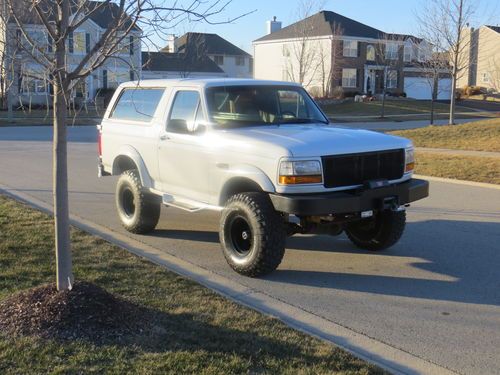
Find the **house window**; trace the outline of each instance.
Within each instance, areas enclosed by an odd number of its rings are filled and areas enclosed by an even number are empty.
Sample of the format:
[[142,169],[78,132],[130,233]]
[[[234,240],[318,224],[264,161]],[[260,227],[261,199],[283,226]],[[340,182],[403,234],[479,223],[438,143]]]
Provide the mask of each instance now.
[[389,70],[387,73],[387,81],[386,88],[391,89],[397,88],[398,84],[398,71],[396,70]]
[[86,33],[82,32],[75,32],[72,39],[73,41],[73,51],[69,51],[72,53],[83,54],[86,50]]
[[485,83],[489,83],[490,81],[490,76],[488,72],[484,72],[482,75],[482,81]]
[[357,70],[355,69],[346,68],[342,69],[342,86],[346,88],[356,88],[357,86]]
[[103,89],[107,89],[108,87],[107,70],[103,70],[102,73],[103,82],[102,87]]
[[358,43],[359,42],[355,41],[344,40],[343,43],[343,56],[348,57],[357,57],[358,55]]
[[386,44],[386,51],[385,55],[386,59],[393,60],[397,60],[398,58],[398,44],[396,43],[390,42]]
[[131,56],[134,55],[134,36],[129,36],[129,53]]
[[284,45],[282,47],[282,56],[285,57],[290,57],[290,50],[289,52],[288,46]]
[[223,65],[224,63],[224,56],[220,55],[214,55],[214,62],[218,65]]
[[91,34],[87,33],[85,35],[85,45],[86,53],[90,53],[91,47],[91,42],[90,35]]
[[368,61],[375,61],[375,47],[373,45],[369,45],[367,46],[366,59]]
[[411,62],[413,57],[412,54],[412,49],[413,49],[412,45],[405,45],[404,48],[404,62]]
[[74,33],[72,32],[71,31],[68,35],[68,52],[70,53],[74,53]]
[[239,66],[244,66],[245,64],[245,58],[241,56],[237,56],[235,57],[236,63],[236,65]]
[[134,70],[130,70],[129,73],[130,82],[131,80],[132,82],[135,78]]

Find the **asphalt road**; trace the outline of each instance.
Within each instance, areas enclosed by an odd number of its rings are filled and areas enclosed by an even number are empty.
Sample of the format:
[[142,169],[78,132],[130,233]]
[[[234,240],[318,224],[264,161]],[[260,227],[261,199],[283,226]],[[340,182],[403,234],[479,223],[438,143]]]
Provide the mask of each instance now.
[[[149,245],[230,279],[389,345],[459,373],[474,374],[500,374],[500,190],[438,182],[432,182],[430,198],[414,204],[409,210],[407,229],[401,241],[388,251],[378,254],[357,250],[345,237],[297,236],[289,239],[284,260],[277,271],[262,279],[243,278],[230,270],[221,253],[218,242],[218,213],[205,213],[188,214],[172,208],[164,208],[157,230],[149,236],[131,236]],[[0,128],[0,183],[48,203],[52,202],[50,128],[23,128]],[[116,177],[97,178],[94,127],[70,129],[70,140],[75,141],[69,145],[70,211],[100,225],[123,234],[114,209],[114,188]]]

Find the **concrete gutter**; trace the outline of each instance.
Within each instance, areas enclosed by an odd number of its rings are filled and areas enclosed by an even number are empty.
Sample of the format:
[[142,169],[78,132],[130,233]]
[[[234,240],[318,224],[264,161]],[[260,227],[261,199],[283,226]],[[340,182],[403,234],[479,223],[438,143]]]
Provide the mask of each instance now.
[[[237,282],[164,252],[159,249],[90,221],[76,215],[70,215],[71,223],[75,227],[97,236],[115,245],[184,277],[188,278],[206,287],[231,300],[267,315],[277,318],[289,326],[300,331],[336,345],[358,357],[376,365],[394,374],[456,374],[455,372],[425,360],[412,354],[360,333],[262,292],[247,287]],[[32,196],[0,184],[0,192],[22,202],[52,215],[52,206]]]

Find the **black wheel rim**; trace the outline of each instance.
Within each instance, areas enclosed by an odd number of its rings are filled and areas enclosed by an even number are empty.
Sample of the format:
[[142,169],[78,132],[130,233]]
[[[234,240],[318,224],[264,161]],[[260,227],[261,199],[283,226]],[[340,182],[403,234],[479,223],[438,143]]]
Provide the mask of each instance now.
[[129,218],[133,216],[135,212],[135,204],[134,195],[131,189],[127,187],[126,187],[122,190],[121,195],[121,203],[124,214]]
[[352,223],[350,229],[351,235],[353,235],[357,238],[362,241],[369,241],[375,237],[380,231],[380,228],[382,224],[382,219],[380,215],[376,215],[376,216],[370,219],[359,221],[361,222]]
[[239,216],[235,216],[230,222],[230,234],[231,238],[232,246],[234,250],[238,256],[243,257],[249,254],[251,250],[253,242],[253,234],[250,226],[248,222],[245,217]]

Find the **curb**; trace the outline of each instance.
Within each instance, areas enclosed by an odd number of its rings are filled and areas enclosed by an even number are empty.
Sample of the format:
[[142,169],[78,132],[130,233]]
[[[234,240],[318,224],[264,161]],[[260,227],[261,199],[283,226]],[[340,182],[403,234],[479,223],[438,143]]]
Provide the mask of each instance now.
[[413,177],[437,182],[450,183],[454,184],[461,185],[476,187],[487,188],[491,189],[500,190],[500,185],[488,183],[484,183],[471,181],[462,180],[446,178],[430,176],[414,174]]
[[[175,273],[192,280],[235,302],[264,314],[278,319],[290,327],[335,345],[349,352],[355,356],[380,367],[394,374],[440,374],[456,374],[455,372],[358,332],[327,319],[285,302],[259,291],[252,289],[211,271],[174,256],[147,244],[75,215],[71,213],[70,218],[71,225],[101,238],[123,249],[163,267]],[[52,205],[4,185],[0,184],[0,192],[15,199],[47,213],[52,215]]]

